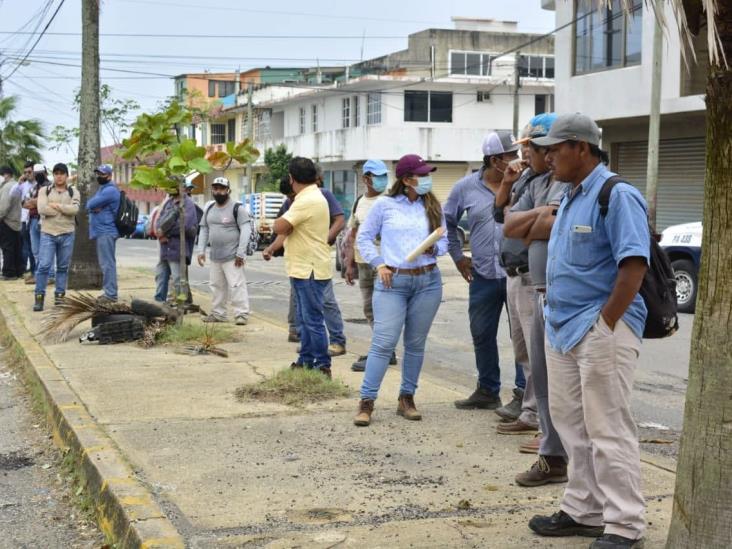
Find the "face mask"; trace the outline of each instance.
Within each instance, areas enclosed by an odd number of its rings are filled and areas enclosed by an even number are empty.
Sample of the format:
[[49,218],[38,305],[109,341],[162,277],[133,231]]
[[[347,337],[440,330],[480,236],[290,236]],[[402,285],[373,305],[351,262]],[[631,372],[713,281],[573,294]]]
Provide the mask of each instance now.
[[39,184],[41,184],[45,182],[46,180],[45,174],[39,173],[38,173],[34,175],[35,181]]
[[96,179],[98,183],[98,184],[103,185],[109,182],[109,178],[108,180],[105,176],[97,176]]
[[422,195],[426,194],[432,190],[432,176],[426,176],[424,177],[418,177],[418,183],[415,189],[418,195]]
[[384,175],[382,176],[372,176],[371,181],[371,186],[376,192],[381,193],[385,190],[388,184],[388,175]]
[[213,197],[217,204],[222,205],[228,200],[229,196],[228,194],[213,194]]

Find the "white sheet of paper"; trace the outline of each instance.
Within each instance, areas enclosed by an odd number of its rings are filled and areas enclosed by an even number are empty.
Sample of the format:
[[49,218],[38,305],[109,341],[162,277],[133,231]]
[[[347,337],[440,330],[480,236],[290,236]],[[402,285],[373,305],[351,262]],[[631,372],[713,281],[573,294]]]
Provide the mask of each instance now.
[[440,227],[434,231],[421,243],[411,252],[407,255],[406,260],[408,262],[413,262],[428,249],[438,242],[445,232],[444,227]]

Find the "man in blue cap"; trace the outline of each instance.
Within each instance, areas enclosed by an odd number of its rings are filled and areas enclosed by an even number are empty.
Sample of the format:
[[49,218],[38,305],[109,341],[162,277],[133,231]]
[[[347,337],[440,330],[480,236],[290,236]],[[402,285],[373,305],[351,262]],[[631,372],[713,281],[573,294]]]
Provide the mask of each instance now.
[[[506,215],[504,233],[506,237],[519,239],[528,243],[528,269],[532,291],[533,310],[528,349],[532,383],[542,435],[539,442],[537,462],[527,471],[516,476],[516,483],[522,486],[538,486],[550,483],[567,482],[567,455],[552,422],[549,410],[549,394],[546,361],[544,349],[544,320],[543,307],[545,303],[547,254],[549,235],[556,216],[552,215],[552,209],[545,206],[557,207],[570,185],[556,179],[545,160],[546,148],[535,144],[533,140],[548,135],[556,116],[553,112],[533,117],[526,139],[529,143],[528,160],[531,170],[538,175],[530,183],[527,189]],[[516,175],[510,170],[506,177],[510,180]],[[512,428],[510,423],[503,428]]]
[[97,254],[103,277],[103,293],[99,299],[110,301],[117,301],[118,296],[116,262],[116,241],[120,236],[115,222],[120,202],[120,191],[112,180],[113,170],[112,165],[104,164],[94,169],[99,188],[93,197],[87,202],[86,207],[89,214],[89,238],[96,241]]
[[[357,271],[359,286],[362,294],[364,315],[372,329],[374,321],[372,302],[376,272],[361,256],[355,245],[355,241],[359,226],[364,222],[371,208],[388,186],[388,170],[384,161],[371,159],[365,162],[362,168],[362,181],[366,188],[366,192],[358,198],[354,204],[353,212],[348,222],[348,235],[347,256],[345,262],[347,267],[346,276],[346,282],[350,285],[354,285],[354,276]],[[367,356],[363,355],[351,367],[352,371],[361,372],[365,370]],[[396,364],[396,356],[393,354],[390,364]]]

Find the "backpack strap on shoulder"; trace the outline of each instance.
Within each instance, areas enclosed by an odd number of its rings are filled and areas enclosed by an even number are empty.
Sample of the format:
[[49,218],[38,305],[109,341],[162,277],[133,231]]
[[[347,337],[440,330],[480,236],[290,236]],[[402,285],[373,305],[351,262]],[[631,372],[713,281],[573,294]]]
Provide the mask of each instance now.
[[613,175],[604,182],[599,194],[598,195],[598,201],[600,208],[600,214],[603,218],[607,216],[610,198],[613,187],[620,182],[627,182],[625,179],[618,175]]
[[207,216],[210,210],[213,206],[215,203],[215,201],[210,201],[205,207],[201,220],[203,222],[204,220],[208,226],[207,220]]

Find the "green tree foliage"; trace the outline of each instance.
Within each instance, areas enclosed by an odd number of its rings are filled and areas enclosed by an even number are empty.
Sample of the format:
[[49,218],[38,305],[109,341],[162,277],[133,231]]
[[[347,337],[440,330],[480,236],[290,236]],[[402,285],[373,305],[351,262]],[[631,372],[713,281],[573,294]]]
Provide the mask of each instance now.
[[45,137],[41,123],[36,120],[13,120],[13,114],[17,106],[17,97],[9,96],[0,100],[0,165],[11,165],[21,174],[25,161],[40,162],[42,158],[41,151]]
[[275,148],[266,149],[264,156],[264,162],[267,168],[267,172],[263,178],[257,184],[256,192],[279,191],[279,182],[282,177],[288,174],[288,165],[293,156],[287,149],[283,143]]

